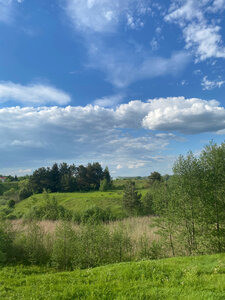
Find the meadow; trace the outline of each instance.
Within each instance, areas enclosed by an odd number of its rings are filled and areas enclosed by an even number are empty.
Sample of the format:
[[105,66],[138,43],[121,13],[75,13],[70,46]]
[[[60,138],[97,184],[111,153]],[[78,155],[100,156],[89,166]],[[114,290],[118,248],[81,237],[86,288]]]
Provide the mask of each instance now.
[[190,151],[186,157],[180,156],[174,165],[172,176],[162,178],[159,173],[153,172],[148,179],[136,179],[135,183],[126,179],[115,180],[106,192],[102,180],[98,191],[93,189],[86,192],[49,192],[44,188],[42,194],[35,193],[25,199],[14,200],[6,197],[12,197],[14,190],[4,193],[1,204],[3,208],[0,226],[0,299],[174,299],[225,299],[225,201],[224,169],[225,143],[220,146],[209,144],[197,158]]
[[152,299],[159,300],[164,299],[173,300],[175,299],[188,300],[196,299],[201,300],[223,300],[225,297],[225,254],[216,254],[218,255],[193,257],[180,257],[168,259],[122,263],[110,265],[84,270],[77,270],[70,272],[57,272],[53,269],[34,266],[11,266],[0,268],[0,299],[36,299],[68,299],[132,299]]

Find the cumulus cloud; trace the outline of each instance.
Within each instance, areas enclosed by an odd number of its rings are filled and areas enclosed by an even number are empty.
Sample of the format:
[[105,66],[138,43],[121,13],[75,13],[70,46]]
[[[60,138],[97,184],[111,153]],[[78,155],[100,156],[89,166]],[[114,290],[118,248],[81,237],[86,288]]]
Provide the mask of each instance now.
[[212,17],[208,20],[206,16],[207,12],[212,14],[225,9],[224,0],[214,0],[212,5],[210,0],[201,1],[189,0],[179,1],[173,0],[169,10],[169,13],[165,16],[165,20],[169,22],[173,22],[177,24],[181,27],[183,31],[183,35],[186,43],[186,48],[193,50],[196,56],[196,60],[202,61],[209,58],[225,58],[225,48],[222,44],[222,37],[220,33],[222,27],[216,25],[216,21]]
[[[180,132],[188,134],[193,134],[201,132],[222,132],[225,128],[225,109],[215,100],[208,101],[196,98],[188,99],[181,97],[169,98],[151,99],[145,102],[138,100],[119,105],[115,108],[106,108],[94,105],[71,107],[9,107],[0,109],[0,116],[1,156],[5,158],[1,163],[1,168],[13,166],[18,168],[44,165],[48,165],[55,161],[74,161],[84,163],[91,161],[101,161],[117,170],[131,166],[141,168],[157,164],[163,168],[164,151],[172,140],[181,141],[174,132]],[[155,133],[154,130],[161,131]]]
[[[116,170],[116,166],[119,165],[128,167],[128,162],[133,162],[138,167],[144,161],[148,164],[158,160],[154,158],[154,152],[161,153],[171,140],[166,137],[158,137],[144,132],[139,138],[127,131],[141,128],[141,120],[144,115],[143,108],[140,107],[149,104],[139,101],[135,101],[126,106],[122,105],[115,109],[105,108],[91,105],[83,107],[41,107],[37,108],[31,107],[10,107],[0,109],[0,133],[2,142],[0,146],[1,154],[4,159],[1,163],[1,169],[13,167],[18,169],[23,167],[32,168],[50,164],[56,161],[71,161],[85,164],[89,161],[100,161],[108,165]],[[139,105],[142,112],[135,114],[135,108]],[[140,118],[139,123],[134,117]]]
[[214,100],[208,101],[196,98],[186,99],[182,97],[176,98],[165,98],[154,100],[150,100],[151,109],[147,116],[145,116],[142,123],[144,127],[151,130],[172,131],[176,131],[187,134],[192,134],[204,132],[209,132],[221,130],[225,127],[225,111],[224,107],[220,107],[218,102]]
[[223,80],[219,80],[221,79],[210,81],[212,80],[208,80],[207,76],[204,76],[202,80],[201,84],[203,88],[203,90],[211,90],[215,88],[221,88],[225,83],[225,81]]
[[12,102],[21,103],[27,105],[38,105],[53,104],[64,105],[69,103],[71,99],[68,94],[54,87],[49,85],[37,84],[24,85],[18,84],[11,82],[0,82],[0,102]]

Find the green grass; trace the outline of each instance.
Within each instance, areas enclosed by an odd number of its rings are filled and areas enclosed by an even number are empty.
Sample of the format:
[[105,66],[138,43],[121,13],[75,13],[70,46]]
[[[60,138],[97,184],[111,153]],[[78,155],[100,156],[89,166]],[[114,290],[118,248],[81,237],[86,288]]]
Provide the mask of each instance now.
[[[79,213],[83,212],[89,208],[96,206],[100,207],[104,209],[110,208],[113,215],[117,216],[118,218],[123,217],[125,213],[122,207],[122,203],[123,191],[121,190],[111,190],[113,191],[102,192],[98,191],[81,193],[83,192],[65,193],[51,193],[49,197],[55,197],[60,205],[62,205],[66,208],[75,212]],[[34,205],[43,203],[43,194],[38,194],[30,197],[22,201],[17,204],[13,213],[16,215],[20,216],[24,214]],[[143,196],[148,190],[140,190]]]
[[[122,213],[122,191],[102,192],[96,191],[98,192],[89,192],[83,193],[79,192],[71,193],[54,193],[50,194],[50,198],[54,196],[57,200],[59,204],[63,205],[66,208],[70,210],[75,211],[78,213],[82,213],[89,208],[94,206],[98,206],[104,209],[110,208],[114,214],[119,215]],[[39,203],[43,203],[43,194],[39,194],[30,197],[22,201],[16,205],[15,209],[14,214],[26,213],[32,205]]]
[[78,270],[71,272],[59,272],[57,273],[50,269],[44,269],[36,267],[26,267],[22,266],[12,267],[7,267],[0,269],[0,299],[108,299],[153,299],[157,300],[164,299],[176,300],[174,299],[221,300],[225,300],[225,254],[217,255],[166,259],[155,261],[147,261],[117,264],[85,270]]

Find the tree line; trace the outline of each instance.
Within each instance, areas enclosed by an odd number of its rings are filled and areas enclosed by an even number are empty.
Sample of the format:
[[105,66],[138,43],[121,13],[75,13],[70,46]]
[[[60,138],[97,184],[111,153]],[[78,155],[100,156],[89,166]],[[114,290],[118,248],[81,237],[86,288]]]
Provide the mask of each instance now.
[[74,164],[70,165],[64,162],[60,164],[54,163],[52,167],[42,167],[34,171],[20,193],[25,195],[20,198],[26,198],[30,194],[37,193],[41,193],[45,190],[51,192],[68,192],[83,191],[100,190],[98,189],[106,190],[110,188],[112,184],[112,180],[107,166],[103,171],[102,166],[97,162],[93,163],[89,163],[86,167],[82,165],[76,167]]

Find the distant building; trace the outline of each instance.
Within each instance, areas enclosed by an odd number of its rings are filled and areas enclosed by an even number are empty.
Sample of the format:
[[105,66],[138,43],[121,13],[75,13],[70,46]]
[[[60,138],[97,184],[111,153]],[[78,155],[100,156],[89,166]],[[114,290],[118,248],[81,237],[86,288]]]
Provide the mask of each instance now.
[[5,182],[5,181],[7,178],[8,177],[0,176],[0,182]]

